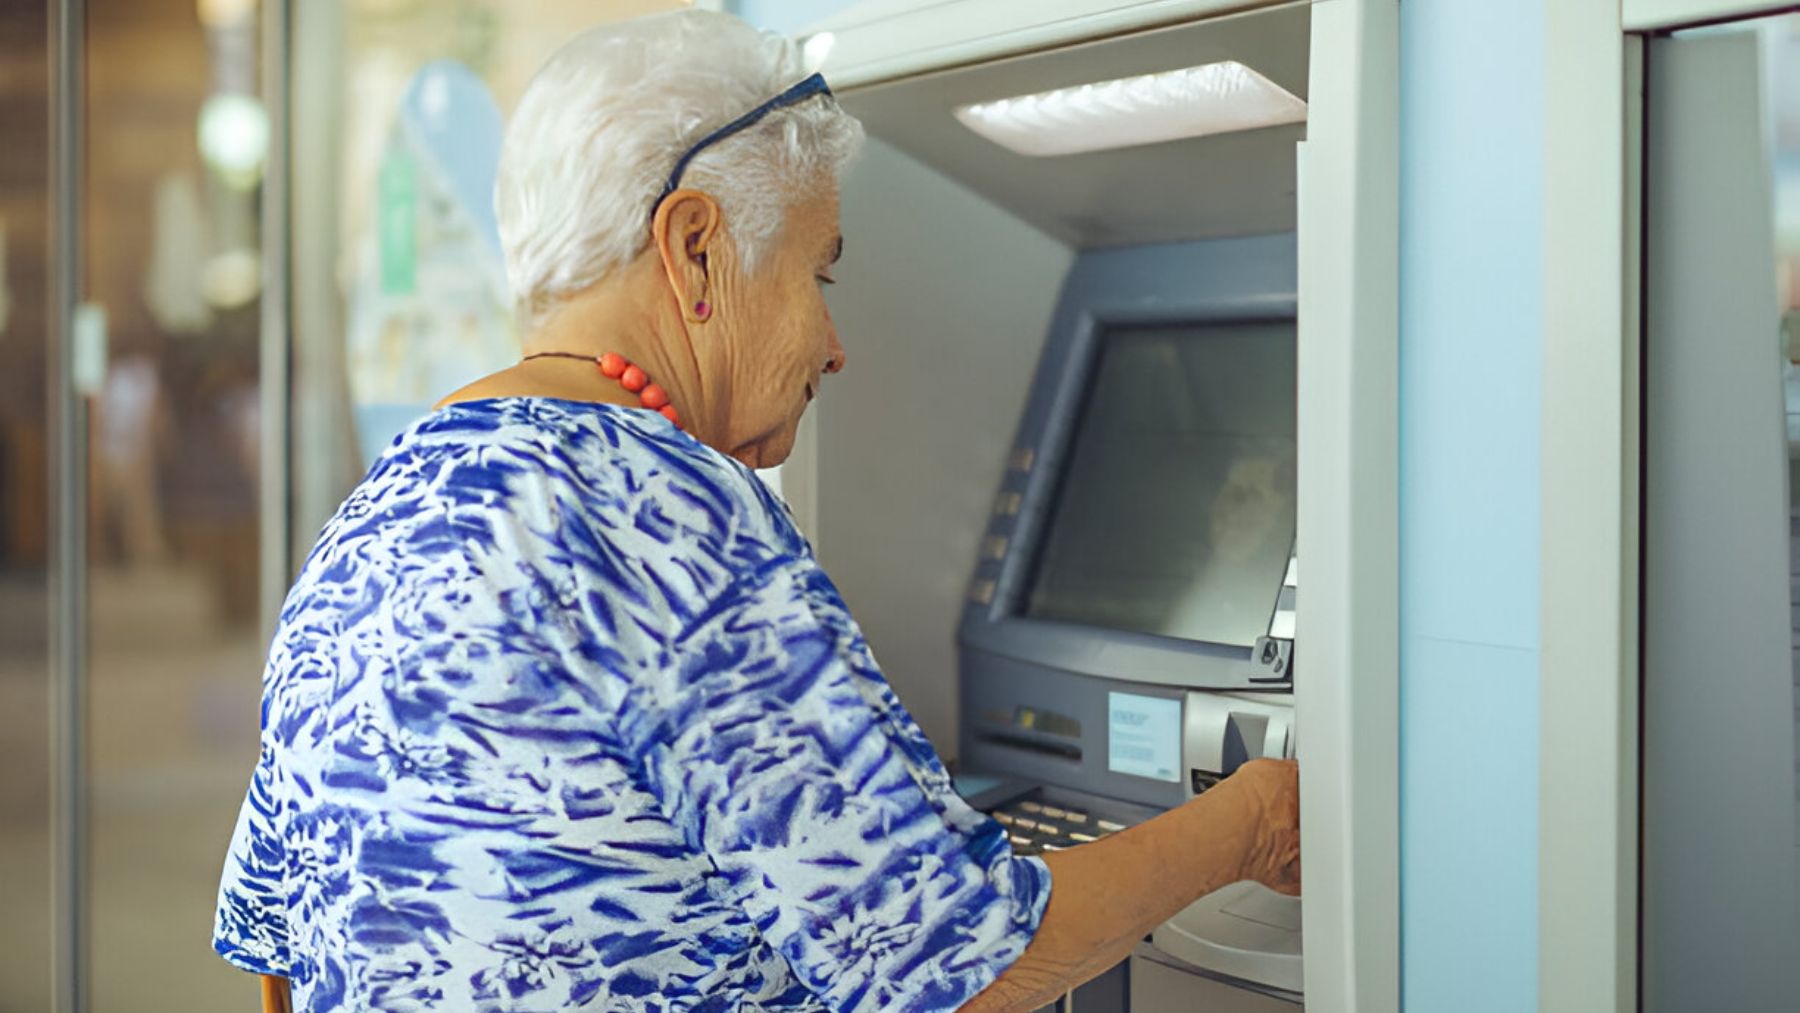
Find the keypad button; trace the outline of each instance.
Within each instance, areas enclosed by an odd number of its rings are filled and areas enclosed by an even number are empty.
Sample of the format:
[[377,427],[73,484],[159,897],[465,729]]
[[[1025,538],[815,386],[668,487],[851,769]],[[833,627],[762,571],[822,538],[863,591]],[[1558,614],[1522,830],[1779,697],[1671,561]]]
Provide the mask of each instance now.
[[1098,819],[1096,824],[1100,830],[1108,833],[1120,831],[1126,828],[1124,825],[1111,821],[1103,819]]

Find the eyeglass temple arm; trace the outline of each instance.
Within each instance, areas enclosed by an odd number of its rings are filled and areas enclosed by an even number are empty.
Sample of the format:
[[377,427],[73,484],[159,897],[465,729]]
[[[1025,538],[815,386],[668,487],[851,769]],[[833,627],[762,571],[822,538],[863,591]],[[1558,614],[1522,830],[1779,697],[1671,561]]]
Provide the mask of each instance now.
[[677,162],[653,208],[678,189],[681,179],[692,160],[707,147],[753,125],[773,111],[792,105],[818,94],[831,95],[831,91],[822,74],[815,73],[787,90],[745,114],[708,134],[688,149]]

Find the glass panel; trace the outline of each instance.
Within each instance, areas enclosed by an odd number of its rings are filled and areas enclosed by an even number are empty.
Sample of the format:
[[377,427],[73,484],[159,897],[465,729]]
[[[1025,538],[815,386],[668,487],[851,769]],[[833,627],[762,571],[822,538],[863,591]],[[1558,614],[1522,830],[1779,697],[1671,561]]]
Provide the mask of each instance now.
[[296,167],[294,413],[295,553],[302,557],[319,529],[391,437],[450,390],[516,361],[517,343],[491,207],[503,118],[543,60],[570,36],[597,24],[688,5],[678,0],[335,0],[296,4],[294,150],[313,154]]
[[0,1012],[22,1013],[50,1008],[50,901],[47,522],[48,486],[45,383],[48,312],[46,301],[51,230],[46,152],[50,146],[46,3],[0,4],[0,137],[7,139],[0,147],[0,911]]
[[1061,485],[1027,608],[1027,615],[1244,647],[1266,633],[1293,546],[1295,484],[1295,329],[1292,321],[1120,330],[1106,336]]
[[85,324],[102,369],[88,379],[90,434],[88,755],[90,782],[89,993],[95,1011],[231,1010],[256,1003],[255,984],[214,956],[206,943],[224,849],[256,750],[261,640],[258,615],[259,193],[269,128],[258,94],[258,5],[250,0],[88,0]]

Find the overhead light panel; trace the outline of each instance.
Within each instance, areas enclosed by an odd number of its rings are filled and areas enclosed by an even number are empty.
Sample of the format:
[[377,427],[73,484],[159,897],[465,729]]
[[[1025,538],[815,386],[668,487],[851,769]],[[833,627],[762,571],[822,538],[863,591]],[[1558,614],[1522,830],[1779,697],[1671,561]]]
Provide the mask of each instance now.
[[826,31],[807,36],[802,43],[803,66],[808,74],[819,72],[823,69],[836,42],[834,33]]
[[1135,146],[1302,122],[1306,120],[1307,103],[1241,62],[1227,61],[1200,66],[1094,83],[1011,98],[965,105],[954,110],[958,119],[974,132],[1021,155],[1044,157]]

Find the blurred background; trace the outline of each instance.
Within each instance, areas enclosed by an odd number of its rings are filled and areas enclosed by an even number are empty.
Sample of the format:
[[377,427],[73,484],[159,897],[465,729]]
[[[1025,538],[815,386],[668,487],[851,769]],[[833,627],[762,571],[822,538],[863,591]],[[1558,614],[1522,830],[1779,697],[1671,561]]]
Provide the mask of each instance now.
[[[89,0],[85,4],[0,0],[0,912],[0,1013],[51,1009],[53,981],[76,969],[87,1009],[124,1011],[253,1009],[255,984],[214,957],[209,946],[213,891],[256,747],[259,682],[267,625],[292,570],[323,522],[391,435],[443,392],[512,359],[514,338],[489,201],[501,121],[539,61],[581,27],[681,5],[677,0]],[[80,86],[73,119],[78,161],[53,168],[55,21],[68,6],[84,21],[63,67]],[[87,943],[80,968],[53,965],[54,881],[66,863],[74,868]],[[83,764],[72,787],[85,841],[58,822],[53,789],[73,758]],[[54,601],[75,602],[69,631],[88,653],[52,664]],[[59,252],[72,270],[77,310],[59,322],[51,283]],[[53,516],[84,533],[85,558],[56,558]],[[56,708],[51,687],[74,664],[86,683],[70,707]],[[58,244],[58,196],[80,208],[74,243]],[[61,736],[74,710],[85,726],[80,742]],[[64,377],[74,395],[59,407],[52,377]]]

